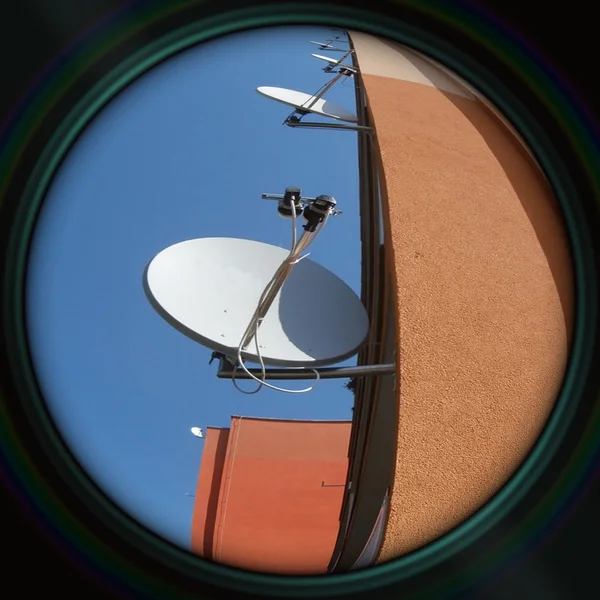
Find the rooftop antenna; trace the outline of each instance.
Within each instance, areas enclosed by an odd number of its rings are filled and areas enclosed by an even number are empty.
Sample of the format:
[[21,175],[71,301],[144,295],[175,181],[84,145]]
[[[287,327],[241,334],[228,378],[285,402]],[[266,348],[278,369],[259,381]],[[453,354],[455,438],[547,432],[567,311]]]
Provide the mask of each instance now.
[[323,99],[324,94],[336,84],[345,74],[339,73],[316,93],[312,95],[297,91],[279,87],[263,86],[257,88],[257,92],[274,100],[294,107],[294,111],[287,116],[283,124],[292,127],[322,128],[370,132],[371,128],[365,126],[315,122],[302,122],[303,118],[310,113],[327,117],[331,119],[353,123],[358,123],[358,117],[343,108]]

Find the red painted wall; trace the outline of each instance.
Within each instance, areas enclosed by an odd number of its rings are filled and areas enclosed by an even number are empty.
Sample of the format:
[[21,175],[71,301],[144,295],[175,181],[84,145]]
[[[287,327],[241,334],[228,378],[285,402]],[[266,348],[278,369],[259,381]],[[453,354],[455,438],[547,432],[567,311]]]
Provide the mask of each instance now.
[[[351,423],[269,420],[234,417],[228,438],[225,456],[218,452],[217,430],[209,430],[200,473],[193,523],[192,547],[196,552],[212,539],[212,553],[205,550],[198,553],[223,563],[246,569],[284,574],[324,573],[332,553],[339,527],[339,517],[348,463],[347,457]],[[216,514],[213,518],[216,493],[210,490],[209,481],[219,486]]]
[[192,535],[191,548],[193,552],[207,558],[212,558],[213,533],[218,503],[218,496],[229,436],[229,429],[208,428],[203,453],[201,467],[197,485],[192,523]]

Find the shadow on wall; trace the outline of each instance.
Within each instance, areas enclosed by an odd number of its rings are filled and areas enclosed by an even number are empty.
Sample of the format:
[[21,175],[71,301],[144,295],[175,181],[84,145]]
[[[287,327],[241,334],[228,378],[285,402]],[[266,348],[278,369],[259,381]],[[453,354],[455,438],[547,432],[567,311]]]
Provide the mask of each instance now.
[[[427,80],[431,83],[433,87],[443,92],[449,92],[473,101],[475,97],[471,91],[467,88],[468,84],[455,76],[451,76],[443,71],[432,63],[406,47],[394,42],[380,38],[377,40],[395,52],[394,59],[399,62],[404,61],[408,64],[402,69],[400,78],[411,82],[413,78],[407,77],[406,66],[412,66],[414,81],[423,83],[423,79]],[[389,73],[383,76],[391,76]]]
[[399,296],[396,251],[394,244],[390,243],[391,238],[390,207],[387,182],[385,172],[380,162],[381,150],[376,136],[373,136],[373,151],[379,175],[379,187],[381,203],[382,224],[384,232],[384,239],[389,241],[383,245],[383,271],[387,283],[381,287],[387,295],[386,302],[387,306],[384,318],[386,323],[386,339],[384,359],[392,359],[396,366],[396,374],[383,383],[384,389],[379,398],[383,403],[378,412],[381,430],[377,433],[380,456],[375,462],[379,464],[374,469],[379,470],[381,481],[388,481],[388,488],[385,493],[385,510],[378,517],[373,534],[376,539],[371,541],[376,545],[370,549],[373,565],[379,562],[383,546],[383,540],[387,532],[390,515],[389,504],[391,491],[394,485],[396,465],[398,460],[400,427],[400,420],[402,412],[401,397],[401,348],[398,342],[402,335],[400,323],[393,302]]
[[397,52],[419,72],[423,74],[471,123],[482,137],[505,173],[524,210],[547,260],[561,304],[568,344],[571,345],[574,316],[574,301],[573,272],[570,248],[564,220],[559,206],[549,185],[538,166],[522,144],[492,110],[461,85],[457,94],[458,86],[451,77],[433,64],[394,42],[379,40]]
[[[574,302],[573,269],[569,241],[563,216],[552,190],[538,166],[531,157],[520,141],[513,136],[495,114],[480,101],[470,101],[449,93],[442,93],[473,125],[482,137],[505,173],[524,210],[547,260],[561,304],[568,344],[571,345],[574,316]],[[498,135],[501,130],[505,135]]]
[[220,491],[222,480],[227,447],[229,436],[229,430],[223,430],[219,432],[219,437],[216,450],[216,458],[213,471],[206,515],[205,534],[203,551],[203,555],[209,559],[213,559],[213,551],[215,543],[215,530],[217,519]]

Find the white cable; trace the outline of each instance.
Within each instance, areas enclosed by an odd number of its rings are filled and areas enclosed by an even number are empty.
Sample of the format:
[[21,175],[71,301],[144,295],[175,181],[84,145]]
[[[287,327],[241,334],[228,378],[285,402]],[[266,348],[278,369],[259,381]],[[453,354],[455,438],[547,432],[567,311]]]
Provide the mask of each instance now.
[[[240,388],[235,380],[235,369],[232,375],[232,382],[236,389],[242,393],[250,395],[259,392],[266,383],[264,381],[266,374],[257,338],[258,328],[257,318],[261,307],[265,297],[279,278],[279,275],[283,268],[294,255],[296,251],[297,243],[296,218],[297,218],[295,206],[292,202],[292,246],[289,253],[263,291],[259,300],[255,311],[238,347],[237,360],[244,371],[252,378],[258,381],[259,385],[254,391],[245,391]],[[255,334],[255,346],[261,367],[262,380],[249,373],[241,356],[241,351],[246,342],[250,329],[254,327],[256,329]]]
[[[255,390],[247,391],[241,389],[235,379],[235,369],[232,375],[232,383],[237,390],[244,394],[251,395],[257,393],[264,387],[286,393],[306,393],[313,390],[320,380],[320,374],[314,369],[310,369],[316,374],[316,382],[310,387],[298,390],[292,390],[275,386],[265,382],[266,371],[258,339],[258,331],[262,318],[258,317],[265,299],[272,288],[278,281],[281,273],[288,265],[294,265],[309,255],[307,253],[297,259],[298,249],[296,223],[297,217],[295,204],[291,203],[292,215],[292,246],[289,254],[279,267],[261,295],[256,309],[238,347],[237,360],[240,366],[245,373],[259,384]],[[261,370],[261,378],[256,377],[246,366],[242,354],[243,348],[246,344],[250,329],[254,329],[254,338],[256,354],[258,358]],[[305,250],[318,236],[324,227],[331,213],[329,211],[317,229],[301,250]],[[283,285],[290,273],[288,273],[283,281]]]
[[[295,264],[307,256],[307,255],[297,258],[298,251],[296,239],[296,221],[297,217],[294,204],[292,205],[293,241],[292,248],[288,256],[280,266],[262,294],[255,312],[238,348],[237,358],[240,365],[247,375],[259,383],[258,389],[251,391],[245,391],[240,389],[235,380],[235,370],[231,380],[238,391],[248,394],[253,394],[259,391],[264,387],[287,393],[305,393],[314,389],[320,377],[318,372],[314,370],[317,380],[314,385],[309,388],[298,390],[291,390],[272,385],[265,382],[266,374],[264,362],[261,355],[258,340],[259,316],[265,298],[274,285],[278,282],[280,274],[288,264]],[[247,342],[248,333],[252,328],[255,329],[254,337],[255,339],[255,348],[260,362],[262,379],[258,378],[248,370],[241,354],[243,347]],[[305,248],[312,243],[314,238],[309,238],[308,243],[302,247]]]

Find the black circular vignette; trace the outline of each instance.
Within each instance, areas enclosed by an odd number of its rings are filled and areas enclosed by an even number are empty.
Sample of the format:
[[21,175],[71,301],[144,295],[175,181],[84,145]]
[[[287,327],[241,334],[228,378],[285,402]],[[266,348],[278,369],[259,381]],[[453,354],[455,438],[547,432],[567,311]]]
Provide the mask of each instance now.
[[[105,523],[102,515],[82,499],[80,492],[70,484],[54,458],[49,456],[36,428],[31,426],[34,416],[18,393],[18,373],[12,372],[10,356],[14,349],[7,342],[3,332],[0,383],[11,423],[36,467],[75,521],[81,523],[102,543],[136,570],[152,573],[157,584],[154,590],[107,586],[93,574],[94,569],[73,560],[73,550],[63,553],[31,517],[31,507],[22,507],[8,487],[3,495],[5,521],[12,549],[6,553],[3,572],[12,578],[10,587],[23,591],[72,591],[114,597],[121,593],[126,597],[163,597],[160,582],[177,585],[183,595],[212,598],[229,597],[243,594],[197,581],[166,566],[155,557],[144,554]],[[27,1],[3,9],[0,45],[13,62],[8,61],[2,76],[1,113],[4,117],[45,64],[79,33],[103,15],[121,8],[125,3],[84,3],[62,0],[52,5],[61,28],[46,20],[37,2]],[[250,3],[207,2],[141,30],[86,69],[52,111],[30,141],[6,192],[0,220],[0,240],[3,259],[6,255],[11,225],[34,165],[58,125],[81,97],[107,73],[133,53],[167,32],[230,7],[247,7]],[[387,24],[395,16],[443,39],[470,55],[475,56],[500,79],[519,92],[519,99],[526,105],[536,107],[535,113],[578,187],[582,210],[591,229],[597,232],[598,216],[593,191],[570,144],[556,123],[531,93],[526,91],[507,67],[468,40],[439,23],[431,21],[423,14],[392,2],[370,3],[347,2],[342,6],[364,8],[388,15]],[[515,528],[534,507],[570,454],[590,416],[598,391],[597,375],[587,382],[586,395],[561,446],[561,452],[555,456],[528,496],[509,516],[448,563],[385,589],[362,593],[359,597],[422,597],[414,594],[429,587],[431,581],[453,577],[460,579],[464,568],[501,538],[505,530]],[[570,18],[575,28],[583,25],[574,17],[562,15],[543,17],[543,31],[537,23],[521,21],[523,30],[528,30],[540,46],[558,44],[558,25],[565,31]],[[577,49],[585,54],[585,33],[570,41],[572,57],[562,48],[548,54],[583,90],[583,82],[569,64],[578,64]],[[571,543],[566,550],[560,548],[560,537],[544,560],[553,570],[565,568],[567,557],[574,556],[592,572],[591,556],[582,549],[580,556]],[[497,593],[506,588],[498,597],[520,596],[527,578],[526,572],[519,583],[518,573],[503,583],[499,577]],[[576,535],[579,526],[583,540],[592,541],[588,529],[593,531],[592,513],[583,516],[583,525],[573,524],[562,540]],[[573,598],[583,597],[575,588],[577,578],[584,580],[587,575],[581,570],[575,577],[571,575],[567,585],[573,587]],[[512,22],[518,21],[516,14],[507,15],[508,7],[497,10]],[[286,3],[273,3],[273,10],[285,10]],[[147,1],[145,9],[155,3]],[[597,253],[592,261],[598,265]]]

